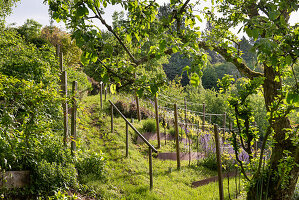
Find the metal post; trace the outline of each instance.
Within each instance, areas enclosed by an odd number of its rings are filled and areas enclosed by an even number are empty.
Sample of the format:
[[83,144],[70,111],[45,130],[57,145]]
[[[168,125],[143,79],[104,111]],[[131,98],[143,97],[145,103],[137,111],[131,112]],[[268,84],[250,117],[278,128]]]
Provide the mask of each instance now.
[[129,139],[128,128],[128,124],[126,121],[126,157],[128,157],[128,153]]
[[158,148],[162,147],[161,146],[160,141],[160,137],[159,122],[159,117],[158,108],[158,104],[157,95],[155,95],[155,110],[156,124],[157,140],[158,144]]
[[174,109],[175,125],[175,132],[176,142],[176,146],[177,162],[177,169],[180,170],[180,156],[179,141],[179,136],[178,123],[177,108],[177,104],[174,104]]
[[76,125],[77,107],[76,95],[77,91],[77,81],[73,81],[72,86],[72,107],[71,124],[71,134],[72,138],[71,143],[71,152],[73,156],[74,154],[74,153],[76,150],[76,141],[77,137],[76,130]]
[[223,184],[222,173],[221,154],[220,156],[220,145],[218,129],[217,125],[214,125],[215,142],[216,146],[217,165],[218,176],[219,188],[219,194],[220,200],[224,200]]
[[153,188],[153,177],[152,162],[152,150],[149,146],[149,168],[150,182],[150,190],[154,189]]

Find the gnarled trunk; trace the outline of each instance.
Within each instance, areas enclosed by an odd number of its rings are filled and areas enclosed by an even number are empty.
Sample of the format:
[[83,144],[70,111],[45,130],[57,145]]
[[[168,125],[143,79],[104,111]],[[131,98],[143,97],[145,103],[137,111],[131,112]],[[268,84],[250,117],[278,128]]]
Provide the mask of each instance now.
[[[291,128],[290,122],[288,118],[284,116],[280,116],[270,121],[271,126],[274,132],[273,137],[275,141],[270,160],[270,164],[266,168],[264,172],[254,180],[253,180],[248,192],[247,197],[248,200],[263,199],[280,200],[290,200],[292,199],[296,184],[298,179],[299,171],[298,165],[299,161],[298,157],[298,147],[293,144],[292,139],[286,138],[287,129]],[[269,112],[271,108],[271,104],[275,101],[281,89],[281,82],[274,81],[277,74],[272,67],[265,66],[264,71],[265,79],[263,87],[264,89],[264,95],[266,106],[267,111]],[[286,152],[288,152],[289,159],[287,160]]]

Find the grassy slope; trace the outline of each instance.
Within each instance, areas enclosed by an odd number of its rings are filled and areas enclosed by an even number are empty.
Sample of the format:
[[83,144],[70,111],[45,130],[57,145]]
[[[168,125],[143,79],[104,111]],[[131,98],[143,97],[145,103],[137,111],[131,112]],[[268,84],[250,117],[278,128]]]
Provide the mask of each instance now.
[[[187,160],[181,163],[182,167],[180,171],[176,170],[176,161],[163,161],[153,158],[154,188],[151,192],[149,189],[148,161],[148,149],[146,145],[137,145],[132,142],[132,138],[136,137],[134,132],[130,129],[129,154],[129,158],[125,158],[125,124],[123,119],[119,118],[114,118],[114,133],[110,133],[110,117],[108,114],[108,101],[104,105],[104,111],[101,111],[99,105],[100,99],[98,95],[84,98],[79,115],[79,121],[78,134],[81,140],[80,143],[82,151],[103,152],[107,160],[107,164],[106,168],[107,172],[106,180],[99,180],[95,177],[91,175],[82,178],[82,182],[90,188],[93,188],[94,192],[99,195],[104,199],[207,199],[218,199],[218,183],[211,183],[205,186],[195,188],[191,188],[191,183],[212,176],[216,175],[216,171],[211,171],[201,166],[197,166],[193,162],[189,168]],[[225,197],[228,200],[227,183],[226,179],[224,183]],[[142,123],[135,120],[134,126],[141,129]],[[235,191],[234,184],[235,181],[231,179],[231,191]],[[156,141],[150,141],[155,147]],[[163,149],[171,147],[163,147]]]

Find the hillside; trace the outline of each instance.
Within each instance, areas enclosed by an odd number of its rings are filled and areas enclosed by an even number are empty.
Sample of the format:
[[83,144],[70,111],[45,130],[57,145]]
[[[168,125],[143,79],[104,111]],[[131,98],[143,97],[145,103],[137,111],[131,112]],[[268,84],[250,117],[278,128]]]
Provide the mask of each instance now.
[[[125,123],[123,119],[119,117],[114,119],[114,132],[110,133],[110,128],[109,103],[105,101],[103,110],[100,109],[100,101],[99,96],[89,96],[84,99],[81,108],[79,131],[80,135],[80,151],[89,151],[89,153],[103,153],[106,162],[104,179],[100,179],[92,174],[80,177],[80,179],[98,198],[109,199],[204,199],[218,199],[218,183],[211,183],[207,185],[196,188],[191,188],[192,182],[215,176],[217,172],[209,169],[201,165],[197,165],[197,161],[192,161],[191,166],[188,166],[188,161],[182,161],[181,171],[176,169],[176,161],[167,160],[163,161],[156,158],[156,154],[153,155],[153,166],[154,186],[151,192],[149,188],[148,161],[148,147],[144,144],[136,144],[136,134],[131,130],[129,131],[130,135],[129,146],[129,157],[125,159]],[[157,151],[161,152],[170,151],[175,152],[174,145],[174,141],[167,141],[167,145],[162,144],[162,148]],[[141,129],[143,124],[146,120],[139,121],[135,119],[133,124],[136,128]],[[231,179],[230,191],[233,198],[235,194],[234,179]],[[227,181],[224,181],[225,198],[228,199],[227,188]],[[157,146],[157,141],[149,141],[155,146]],[[108,98],[115,101],[118,96]]]

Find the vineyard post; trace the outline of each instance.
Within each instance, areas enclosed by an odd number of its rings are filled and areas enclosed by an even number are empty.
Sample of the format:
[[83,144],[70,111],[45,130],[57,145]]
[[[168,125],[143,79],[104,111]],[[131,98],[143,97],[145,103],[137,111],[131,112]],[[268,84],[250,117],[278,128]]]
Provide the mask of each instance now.
[[205,103],[203,103],[203,114],[202,127],[202,131],[205,132]]
[[56,57],[58,58],[60,54],[60,45],[58,43],[56,46]]
[[220,200],[224,200],[223,184],[222,173],[222,165],[221,160],[220,145],[218,129],[218,126],[216,125],[214,125],[215,142],[216,146],[216,150],[217,164],[218,177],[219,187],[219,194]]
[[177,169],[180,170],[180,157],[179,142],[179,137],[178,122],[177,108],[177,104],[174,104],[174,109],[175,125],[175,132],[176,142],[176,146],[177,162]]
[[59,50],[59,59],[60,69],[62,73],[64,71],[63,60],[63,52]]
[[149,168],[150,182],[150,190],[154,189],[153,188],[153,177],[152,162],[152,150],[150,146],[149,148]]
[[129,139],[128,126],[128,124],[126,121],[126,157],[128,157],[128,153]]
[[185,127],[186,141],[186,146],[187,144],[187,137],[188,139],[187,130],[187,109],[186,96],[184,99],[185,113],[184,112],[185,116]]
[[224,144],[225,139],[225,135],[226,123],[226,111],[223,116],[223,136],[222,141]]
[[111,133],[113,133],[113,106],[111,104]]
[[60,69],[62,73],[61,76],[61,83],[62,97],[65,98],[63,101],[62,105],[64,114],[64,139],[63,137],[64,146],[68,145],[67,144],[68,128],[68,111],[67,96],[67,73],[68,72],[64,71],[63,62],[63,54],[61,50],[60,52],[60,45],[57,51],[59,51],[59,57]]
[[[137,96],[137,92],[135,89],[135,97],[136,101],[137,113],[138,120],[140,123],[141,119],[140,110],[139,101],[138,94]],[[136,72],[135,74],[135,81],[136,79]]]
[[196,143],[197,149],[197,165],[199,165],[199,126],[200,128],[199,123],[198,121],[197,137],[197,145]]
[[107,83],[105,83],[105,90],[104,88],[105,94],[105,101],[107,101]]
[[[237,178],[238,172],[236,167],[235,174],[235,184],[236,188],[235,186],[236,194],[235,196],[237,200],[238,195],[238,191]],[[229,120],[229,130],[231,133],[232,129],[232,123],[230,119]]]
[[[254,157],[257,157],[257,140],[255,140],[254,145]],[[253,125],[254,125],[255,128],[256,126],[256,122],[255,121]]]
[[76,95],[77,91],[77,81],[73,81],[72,86],[72,104],[71,127],[71,152],[73,156],[76,149],[76,142],[77,136],[76,129],[76,125],[77,107]]
[[157,93],[155,96],[155,110],[156,124],[157,140],[158,144],[158,148],[162,147],[161,146],[160,141],[160,137],[159,122],[159,117],[158,108],[158,104]]
[[102,96],[103,86],[103,82],[100,82],[100,101],[101,109],[103,109],[103,101]]

